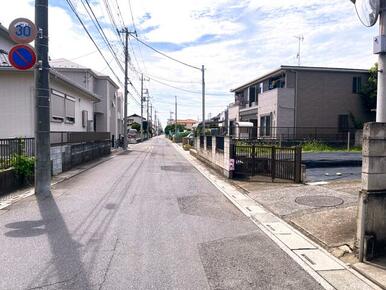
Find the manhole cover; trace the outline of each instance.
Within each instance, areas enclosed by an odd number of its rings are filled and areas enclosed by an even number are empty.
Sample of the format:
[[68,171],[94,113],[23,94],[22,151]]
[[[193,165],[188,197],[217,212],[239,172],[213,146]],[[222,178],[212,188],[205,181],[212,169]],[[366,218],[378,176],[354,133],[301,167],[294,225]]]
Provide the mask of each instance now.
[[344,203],[343,199],[331,196],[300,196],[302,197],[297,197],[295,200],[296,203],[312,207],[331,207],[338,206]]

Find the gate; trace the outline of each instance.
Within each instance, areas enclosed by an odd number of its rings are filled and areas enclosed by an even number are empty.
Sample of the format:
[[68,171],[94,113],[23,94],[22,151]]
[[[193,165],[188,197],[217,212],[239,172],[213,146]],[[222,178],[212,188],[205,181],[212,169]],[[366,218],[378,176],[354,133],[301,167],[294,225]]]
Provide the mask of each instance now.
[[291,180],[297,183],[301,183],[301,147],[294,147],[286,148],[271,146],[262,146],[254,144],[244,144],[236,143],[232,145],[233,159],[235,160],[234,177],[247,177],[258,176],[256,175],[271,177],[273,181],[276,179],[280,179]]

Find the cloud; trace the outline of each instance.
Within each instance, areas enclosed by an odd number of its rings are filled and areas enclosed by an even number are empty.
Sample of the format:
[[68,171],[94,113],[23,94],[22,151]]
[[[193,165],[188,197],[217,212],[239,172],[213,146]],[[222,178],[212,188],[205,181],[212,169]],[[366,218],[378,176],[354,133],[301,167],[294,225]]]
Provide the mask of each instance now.
[[[347,0],[238,0],[145,0],[126,0],[108,1],[108,8],[102,0],[89,1],[97,17],[120,60],[124,59],[123,49],[110,18],[113,17],[115,23],[118,28],[127,27],[130,31],[134,31],[133,19],[140,38],[160,50],[175,58],[198,67],[204,64],[206,68],[207,113],[217,114],[233,100],[231,89],[274,69],[283,64],[293,65],[297,63],[298,40],[293,36],[304,35],[304,41],[301,47],[302,65],[362,68],[369,68],[377,59],[372,53],[372,39],[377,33],[376,27],[366,28],[361,25],[357,18],[352,4]],[[145,83],[164,124],[169,115],[169,111],[174,110],[174,96],[178,95],[180,104],[179,115],[187,118],[201,116],[201,72],[172,61],[137,43],[131,37],[130,46],[131,65],[154,79]],[[74,59],[81,64],[102,72],[112,75],[107,66],[77,20],[64,1],[50,1],[50,54],[52,58],[63,58]],[[16,17],[26,16],[33,19],[34,11],[34,1],[16,0],[3,0],[2,13],[0,20],[6,26]],[[90,19],[80,0],[72,0],[86,25],[101,48],[116,74],[123,80],[123,74]],[[138,72],[130,71],[131,81],[139,93],[140,85]],[[139,106],[130,98],[129,103],[129,112],[139,113]],[[155,80],[161,81],[194,93],[178,90],[161,84]],[[134,90],[130,89],[131,94],[138,98]],[[130,1],[133,15],[130,13]]]

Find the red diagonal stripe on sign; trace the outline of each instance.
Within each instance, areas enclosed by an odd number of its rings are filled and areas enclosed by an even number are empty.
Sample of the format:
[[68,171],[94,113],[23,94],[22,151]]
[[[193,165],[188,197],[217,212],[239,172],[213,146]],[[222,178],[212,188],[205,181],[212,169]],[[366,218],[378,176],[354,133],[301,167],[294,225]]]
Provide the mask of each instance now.
[[29,63],[29,61],[28,60],[24,58],[24,56],[19,53],[18,50],[15,50],[15,52],[26,64],[27,66]]

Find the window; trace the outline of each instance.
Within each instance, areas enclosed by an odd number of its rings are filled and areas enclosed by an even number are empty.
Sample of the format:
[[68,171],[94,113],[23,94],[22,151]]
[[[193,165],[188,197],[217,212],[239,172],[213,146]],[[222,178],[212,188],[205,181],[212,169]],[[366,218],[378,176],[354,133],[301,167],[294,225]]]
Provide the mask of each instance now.
[[252,106],[252,103],[256,101],[256,88],[257,87],[253,86],[249,88],[249,106]]
[[343,115],[338,115],[338,131],[341,132],[347,132],[349,129],[349,115],[345,114],[341,114]]
[[352,93],[358,94],[359,92],[360,94],[361,89],[361,85],[362,85],[361,81],[361,77],[353,77],[352,89]]
[[56,122],[63,122],[64,120],[65,114],[64,107],[65,109],[64,103],[65,105],[65,95],[57,91],[53,90],[51,90],[51,121]]
[[285,76],[277,76],[279,77],[274,77],[270,79],[269,80],[269,90],[275,89],[278,88],[284,88],[285,86]]
[[266,115],[268,116],[262,116],[260,119],[260,136],[271,136],[271,115]]
[[66,119],[65,119],[67,123],[75,123],[75,98],[73,98],[69,96],[66,95],[65,102],[65,107]]

